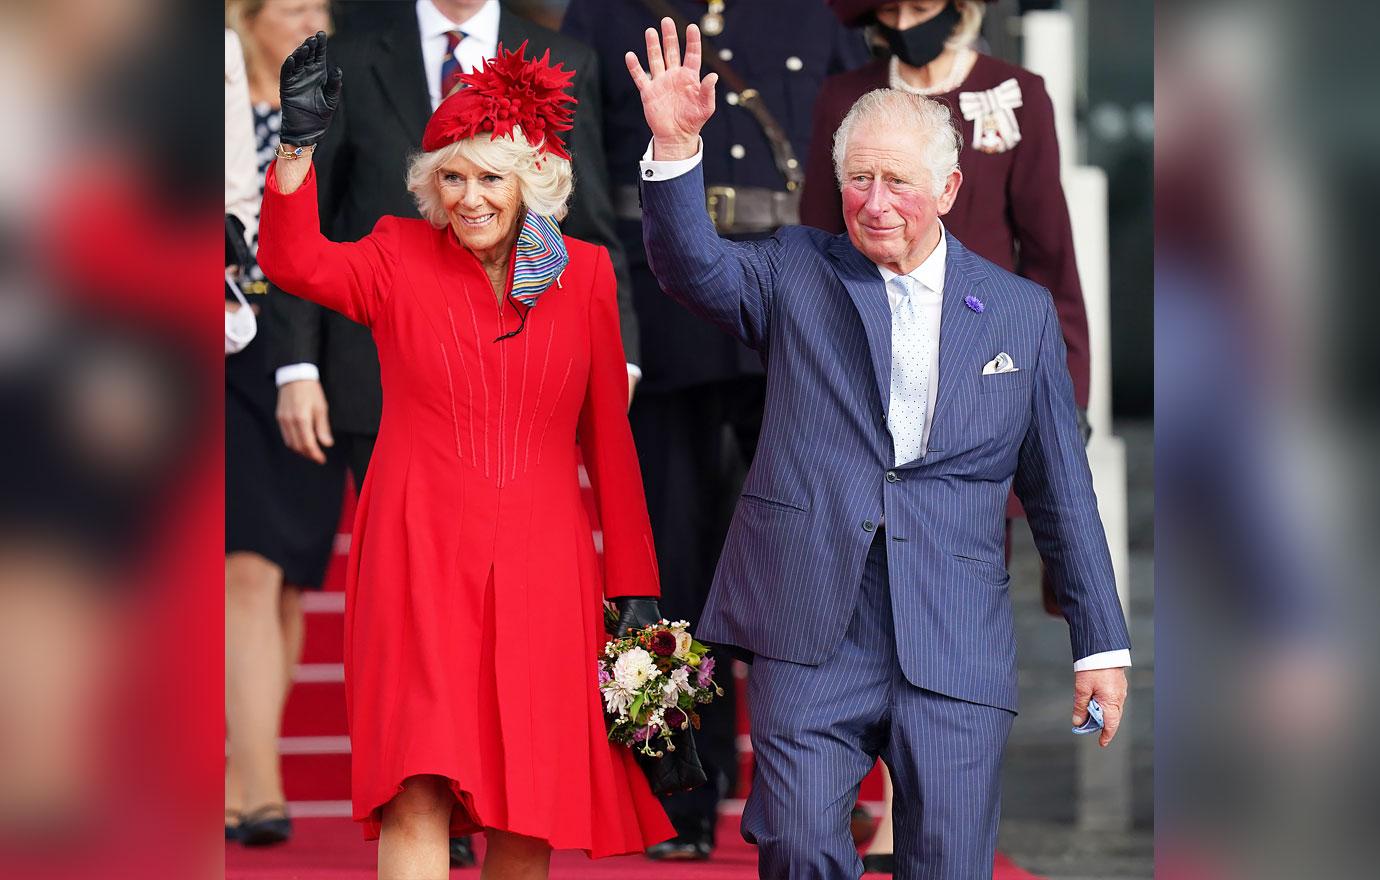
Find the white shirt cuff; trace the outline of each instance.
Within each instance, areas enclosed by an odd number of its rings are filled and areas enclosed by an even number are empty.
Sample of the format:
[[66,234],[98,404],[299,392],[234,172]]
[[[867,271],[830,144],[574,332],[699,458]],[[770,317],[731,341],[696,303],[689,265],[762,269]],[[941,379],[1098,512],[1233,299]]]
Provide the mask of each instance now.
[[638,365],[631,363],[626,364],[628,374],[632,378],[640,381],[643,376],[643,372]]
[[640,165],[641,172],[640,176],[643,181],[656,181],[673,179],[687,173],[700,163],[703,155],[703,140],[699,137],[695,156],[682,160],[658,161],[652,159],[653,151],[653,144],[650,140],[647,149],[643,155]]
[[316,364],[308,363],[299,363],[284,366],[279,368],[275,371],[275,383],[278,388],[292,382],[308,380],[320,382],[319,370]]
[[1073,666],[1075,672],[1103,669],[1128,667],[1132,666],[1129,649],[1122,649],[1093,654],[1076,661]]

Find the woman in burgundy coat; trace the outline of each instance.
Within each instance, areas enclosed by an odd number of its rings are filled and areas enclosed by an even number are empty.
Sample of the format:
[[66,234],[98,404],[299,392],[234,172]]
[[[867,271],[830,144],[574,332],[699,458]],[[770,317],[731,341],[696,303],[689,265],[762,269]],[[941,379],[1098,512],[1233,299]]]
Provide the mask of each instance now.
[[[826,78],[817,100],[800,212],[802,223],[836,233],[844,232],[841,196],[833,162],[833,140],[842,120],[857,99],[876,88],[905,89],[945,102],[960,126],[963,141],[959,159],[964,176],[957,200],[942,222],[965,245],[987,259],[1050,289],[1059,317],[1080,416],[1086,426],[1090,373],[1087,320],[1075,259],[1069,215],[1060,180],[1060,165],[1052,104],[1039,75],[974,50],[986,4],[980,0],[912,0],[906,3],[877,0],[828,0],[844,26],[869,25],[875,41],[890,51],[865,66]],[[889,808],[865,859],[866,870],[890,870],[891,830]],[[1013,495],[1008,504],[1008,518],[1023,515]]]

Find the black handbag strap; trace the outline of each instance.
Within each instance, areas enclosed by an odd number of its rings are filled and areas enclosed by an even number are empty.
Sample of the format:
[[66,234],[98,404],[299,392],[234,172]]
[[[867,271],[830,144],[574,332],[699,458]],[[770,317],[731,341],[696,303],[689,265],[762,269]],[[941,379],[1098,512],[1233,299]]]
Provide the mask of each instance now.
[[[762,130],[768,141],[776,168],[786,181],[786,189],[793,192],[799,189],[805,177],[791,144],[784,131],[774,118],[757,92],[721,57],[708,37],[701,33],[703,58],[731,90],[738,94],[740,106],[751,114]],[[680,32],[686,31],[687,21],[665,0],[640,0],[659,19],[672,18]]]

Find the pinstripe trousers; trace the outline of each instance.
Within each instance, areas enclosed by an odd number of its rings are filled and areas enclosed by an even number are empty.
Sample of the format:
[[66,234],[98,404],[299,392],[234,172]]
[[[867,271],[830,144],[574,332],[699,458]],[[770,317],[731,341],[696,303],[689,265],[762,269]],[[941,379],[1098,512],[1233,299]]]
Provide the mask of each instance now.
[[858,880],[863,866],[849,835],[849,816],[862,782],[879,754],[891,770],[894,786],[896,880],[973,880],[992,877],[999,813],[1001,759],[1015,714],[1002,709],[963,701],[910,685],[898,663],[883,529],[870,548],[859,596],[846,636],[836,653],[817,667],[756,656],[747,685],[755,766],[751,792],[742,823],[743,838],[759,847],[759,877],[768,880]]

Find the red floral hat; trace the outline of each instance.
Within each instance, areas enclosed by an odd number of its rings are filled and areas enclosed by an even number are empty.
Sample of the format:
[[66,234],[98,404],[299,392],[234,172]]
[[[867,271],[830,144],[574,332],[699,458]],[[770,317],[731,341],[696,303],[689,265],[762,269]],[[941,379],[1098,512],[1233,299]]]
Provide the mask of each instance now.
[[563,141],[557,133],[571,129],[572,109],[564,105],[578,102],[563,90],[572,83],[576,72],[563,70],[562,64],[550,65],[550,49],[539,59],[524,59],[525,40],[516,52],[506,52],[500,44],[495,58],[486,60],[481,69],[461,75],[461,87],[442,101],[429,120],[423,135],[422,147],[427,153],[486,131],[492,131],[491,141],[512,134],[514,126],[519,126],[528,142],[534,146],[542,143],[541,150],[569,160]]

